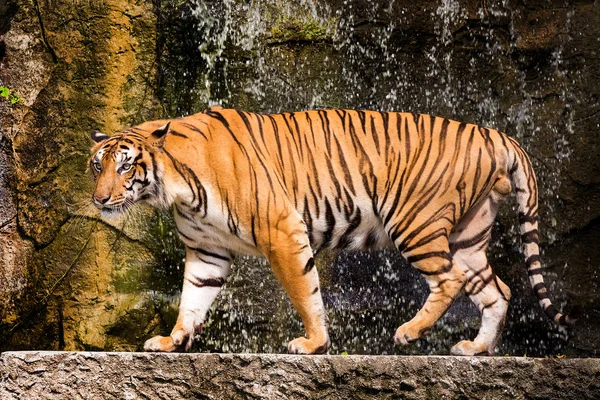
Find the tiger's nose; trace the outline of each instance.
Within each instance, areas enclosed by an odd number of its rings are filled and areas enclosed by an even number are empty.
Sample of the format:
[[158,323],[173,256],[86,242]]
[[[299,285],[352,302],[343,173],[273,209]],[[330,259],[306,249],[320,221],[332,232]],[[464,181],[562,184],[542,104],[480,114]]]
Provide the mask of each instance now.
[[96,204],[98,205],[102,205],[106,203],[110,200],[111,196],[110,193],[108,196],[104,197],[100,195],[93,195],[93,199]]

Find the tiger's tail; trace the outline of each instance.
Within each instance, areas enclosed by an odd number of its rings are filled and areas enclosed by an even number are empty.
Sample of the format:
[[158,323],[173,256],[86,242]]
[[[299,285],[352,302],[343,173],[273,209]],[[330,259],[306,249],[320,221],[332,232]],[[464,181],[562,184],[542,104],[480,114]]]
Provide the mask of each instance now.
[[573,325],[582,313],[582,308],[577,306],[568,314],[564,314],[558,311],[549,298],[547,288],[543,280],[539,246],[538,217],[538,189],[536,179],[530,159],[522,148],[514,143],[514,161],[509,173],[515,186],[516,196],[518,205],[520,232],[525,262],[530,283],[545,314],[559,326]]

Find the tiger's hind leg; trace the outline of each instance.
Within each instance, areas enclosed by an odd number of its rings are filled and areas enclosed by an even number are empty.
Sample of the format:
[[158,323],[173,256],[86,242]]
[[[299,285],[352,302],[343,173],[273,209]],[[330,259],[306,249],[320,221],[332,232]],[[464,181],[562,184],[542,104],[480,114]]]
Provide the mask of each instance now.
[[409,321],[398,328],[394,337],[396,343],[404,345],[420,338],[428,333],[431,328],[444,314],[453,302],[459,295],[466,281],[466,277],[463,271],[452,258],[449,249],[449,245],[445,227],[436,228],[432,226],[429,231],[434,232],[423,237],[417,238],[406,246],[406,250],[402,254],[424,277],[430,288],[430,294],[421,310]]
[[450,245],[454,259],[465,272],[467,279],[464,291],[476,305],[482,314],[481,326],[477,337],[472,341],[464,340],[452,347],[451,353],[455,355],[493,355],[495,348],[501,337],[509,301],[511,294],[510,290],[493,272],[487,260],[486,249],[489,241],[493,223],[503,194],[493,191],[486,199],[467,213],[461,220],[450,237]]
[[313,256],[306,227],[298,214],[294,211],[288,214],[286,218],[280,220],[274,225],[278,228],[272,230],[269,236],[271,240],[265,248],[265,254],[276,276],[281,283],[302,320],[306,331],[305,337],[300,337],[288,342],[288,352],[295,354],[318,354],[325,353],[329,345],[329,338],[327,328],[327,318],[320,290],[319,279]]

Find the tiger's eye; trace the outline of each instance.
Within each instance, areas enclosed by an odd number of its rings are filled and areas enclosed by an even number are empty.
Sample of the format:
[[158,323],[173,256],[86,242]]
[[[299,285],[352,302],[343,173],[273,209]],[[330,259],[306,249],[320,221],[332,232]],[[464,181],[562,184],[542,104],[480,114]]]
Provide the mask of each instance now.
[[94,169],[98,172],[101,172],[102,168],[102,164],[100,162],[96,161],[93,164]]
[[129,171],[132,167],[132,164],[128,163],[123,163],[121,167],[124,172],[125,172]]

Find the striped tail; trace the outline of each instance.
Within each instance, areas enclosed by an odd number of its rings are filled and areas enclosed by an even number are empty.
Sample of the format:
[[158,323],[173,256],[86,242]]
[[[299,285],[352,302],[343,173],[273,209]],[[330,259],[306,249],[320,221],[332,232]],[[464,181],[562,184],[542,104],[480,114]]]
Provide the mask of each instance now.
[[574,324],[579,317],[582,311],[580,307],[575,307],[571,313],[566,315],[558,311],[549,299],[548,292],[541,273],[541,261],[540,257],[538,224],[539,220],[538,211],[538,189],[534,171],[528,156],[514,141],[515,145],[513,154],[515,155],[513,165],[510,170],[511,179],[515,186],[517,200],[518,204],[520,231],[526,265],[530,283],[545,314],[557,324],[562,326]]

